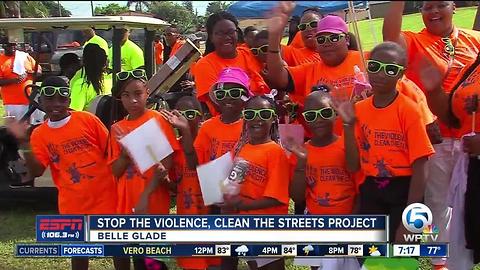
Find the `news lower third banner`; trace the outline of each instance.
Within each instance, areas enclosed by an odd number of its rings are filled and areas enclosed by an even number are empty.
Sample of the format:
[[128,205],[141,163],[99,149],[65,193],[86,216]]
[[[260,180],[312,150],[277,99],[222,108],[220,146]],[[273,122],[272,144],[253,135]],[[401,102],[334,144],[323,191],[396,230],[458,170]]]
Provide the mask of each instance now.
[[379,215],[365,216],[295,216],[291,215],[279,216],[184,216],[180,215],[144,216],[136,215],[124,216],[63,216],[37,216],[37,242],[80,242],[103,243],[233,243],[321,243],[356,242],[360,243],[379,242],[388,242],[387,217]]
[[352,244],[17,244],[15,252],[17,257],[108,257],[112,256],[151,257],[189,257],[193,256],[204,257],[212,256],[219,257],[393,257],[428,257],[448,257],[448,244],[443,243],[408,245],[393,245],[393,254],[389,254],[389,243],[366,243],[362,244],[354,243]]

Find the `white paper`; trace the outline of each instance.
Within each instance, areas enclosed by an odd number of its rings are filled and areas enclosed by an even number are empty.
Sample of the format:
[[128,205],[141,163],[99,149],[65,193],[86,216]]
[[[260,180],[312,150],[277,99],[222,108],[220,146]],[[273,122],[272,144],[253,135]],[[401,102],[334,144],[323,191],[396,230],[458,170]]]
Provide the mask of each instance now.
[[202,193],[203,200],[205,205],[210,205],[223,202],[223,197],[222,188],[223,182],[230,174],[233,167],[233,161],[230,152],[228,152],[220,157],[203,165],[197,166],[197,173],[199,180]]
[[156,119],[152,118],[128,134],[120,140],[121,145],[126,148],[137,167],[142,174],[144,173],[153,166],[171,154],[173,150],[167,138],[161,129]]
[[166,64],[166,65],[170,67],[172,70],[176,70],[174,69],[182,62],[175,56],[170,57],[167,61]]
[[280,140],[283,146],[284,145],[286,144],[288,138],[292,138],[295,144],[299,145],[303,145],[304,143],[304,129],[302,125],[298,124],[279,124],[279,130]]

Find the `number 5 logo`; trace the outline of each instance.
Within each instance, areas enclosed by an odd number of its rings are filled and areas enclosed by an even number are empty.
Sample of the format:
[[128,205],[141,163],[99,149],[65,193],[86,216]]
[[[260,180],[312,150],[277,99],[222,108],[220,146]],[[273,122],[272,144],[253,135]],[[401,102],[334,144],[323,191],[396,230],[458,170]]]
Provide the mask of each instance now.
[[433,218],[432,212],[426,205],[419,203],[411,204],[404,209],[402,216],[402,222],[405,228],[409,231],[413,233],[422,233],[423,229],[428,226],[432,224]]

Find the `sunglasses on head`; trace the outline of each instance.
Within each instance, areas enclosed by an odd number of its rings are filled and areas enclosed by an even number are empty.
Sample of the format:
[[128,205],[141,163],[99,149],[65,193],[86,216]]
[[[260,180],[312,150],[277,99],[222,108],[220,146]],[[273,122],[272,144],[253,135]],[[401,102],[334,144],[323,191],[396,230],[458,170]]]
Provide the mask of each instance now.
[[180,113],[188,120],[192,120],[196,118],[197,116],[201,116],[202,115],[200,111],[194,109],[190,109],[188,110],[182,110],[184,111],[179,110]]
[[252,54],[256,56],[260,54],[260,53],[265,54],[268,52],[268,44],[261,46],[257,48],[252,48],[250,49],[252,53]]
[[143,69],[133,69],[135,70],[126,71],[122,71],[116,74],[117,79],[121,81],[126,80],[131,77],[139,79],[147,79],[146,76],[146,71]]
[[242,113],[243,119],[247,121],[251,121],[255,119],[257,116],[262,120],[266,120],[264,121],[270,120],[276,115],[275,111],[272,109],[261,109],[257,110],[253,109],[246,109],[242,111]]
[[318,118],[319,117],[325,120],[329,120],[334,118],[335,117],[335,113],[332,107],[326,107],[318,110],[309,110],[302,113],[303,116],[306,122],[311,123],[311,122],[315,122]]
[[367,71],[371,73],[378,73],[382,68],[387,76],[394,77],[398,76],[400,72],[404,70],[405,69],[403,66],[395,64],[389,63],[384,63],[379,61],[373,60],[368,60],[367,63]]
[[320,35],[316,37],[317,43],[320,45],[326,44],[327,40],[331,43],[336,43],[340,41],[340,40],[346,36],[345,34],[331,34],[329,35]]
[[70,97],[70,88],[68,87],[61,87],[49,86],[45,86],[40,88],[40,95],[43,95],[47,97],[51,97],[55,95],[57,92],[60,96],[65,97]]
[[240,88],[232,88],[228,89],[224,89],[214,90],[213,92],[217,100],[223,100],[227,95],[231,98],[236,99],[238,99],[242,97],[242,95],[246,95],[246,91],[244,89]]
[[297,27],[300,31],[304,31],[308,28],[307,27],[311,29],[317,28],[318,24],[318,21],[311,21],[307,23],[302,23],[297,26]]

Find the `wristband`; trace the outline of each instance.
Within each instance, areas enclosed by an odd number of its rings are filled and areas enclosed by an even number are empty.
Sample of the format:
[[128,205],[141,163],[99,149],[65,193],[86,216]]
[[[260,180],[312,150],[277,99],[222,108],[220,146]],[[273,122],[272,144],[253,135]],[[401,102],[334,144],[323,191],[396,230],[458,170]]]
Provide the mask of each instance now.
[[268,50],[269,53],[280,53],[280,51],[278,50]]
[[347,123],[343,122],[343,126],[346,127],[354,126],[354,123]]

